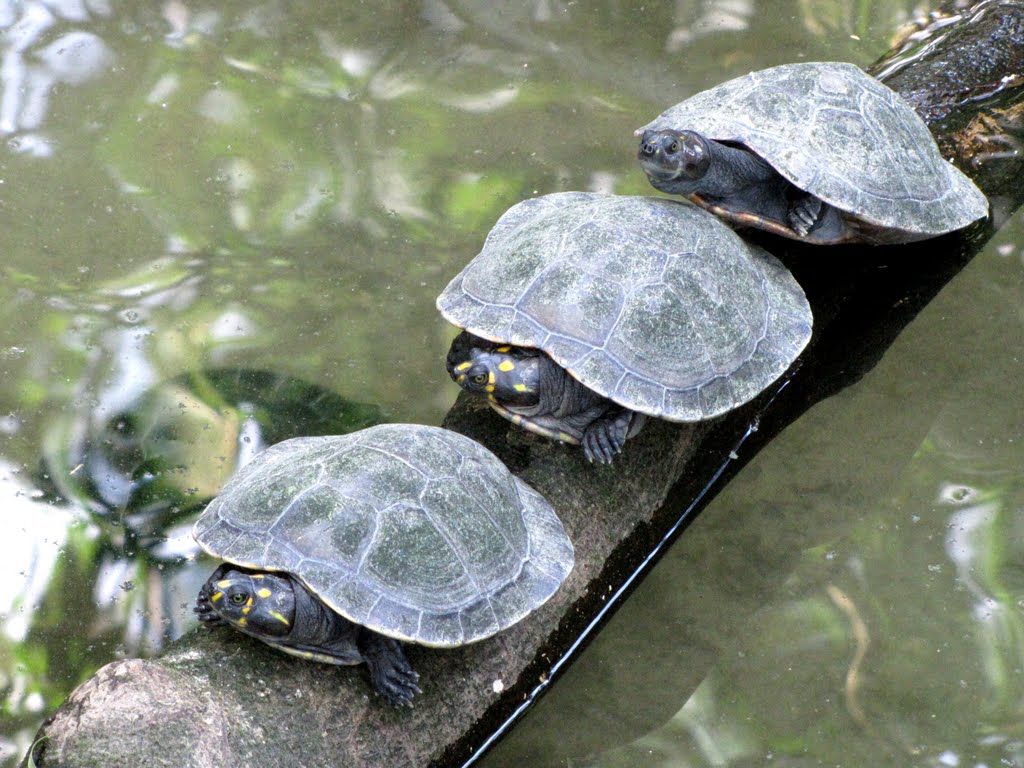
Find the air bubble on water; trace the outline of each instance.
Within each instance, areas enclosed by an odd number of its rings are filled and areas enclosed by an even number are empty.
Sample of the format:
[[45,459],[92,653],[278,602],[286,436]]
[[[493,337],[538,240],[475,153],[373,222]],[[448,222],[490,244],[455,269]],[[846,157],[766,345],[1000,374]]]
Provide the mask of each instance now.
[[939,488],[938,499],[941,503],[960,505],[970,502],[977,498],[979,494],[978,490],[968,485],[960,483],[945,483]]

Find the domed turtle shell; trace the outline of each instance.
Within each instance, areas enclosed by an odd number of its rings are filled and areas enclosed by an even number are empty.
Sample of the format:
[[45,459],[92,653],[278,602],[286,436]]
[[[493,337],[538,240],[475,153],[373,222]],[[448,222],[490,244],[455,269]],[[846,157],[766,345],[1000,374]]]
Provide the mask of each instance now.
[[794,185],[865,222],[869,229],[895,230],[905,234],[878,238],[895,243],[954,231],[988,215],[988,200],[973,182],[943,158],[926,124],[902,97],[851,63],[809,62],[779,66],[747,74],[697,94],[674,106],[635,132],[638,136],[646,130],[691,130],[714,140],[743,145],[758,154]]
[[194,537],[205,551],[232,563],[257,570],[282,571],[297,577],[329,607],[350,620],[397,639],[443,648],[481,640],[515,623],[547,601],[574,566],[574,551],[554,510],[541,495],[513,475],[495,455],[471,439],[445,429],[416,425],[386,424],[341,436],[295,438],[276,444],[257,455],[226,486],[194,525]]
[[541,349],[585,386],[632,410],[674,421],[696,421],[713,417],[752,399],[787,369],[810,339],[812,315],[804,294],[788,270],[765,250],[746,242],[714,216],[692,205],[661,198],[566,192],[526,200],[506,211],[489,234],[481,252],[449,284],[436,301],[439,310],[449,322],[490,341]]

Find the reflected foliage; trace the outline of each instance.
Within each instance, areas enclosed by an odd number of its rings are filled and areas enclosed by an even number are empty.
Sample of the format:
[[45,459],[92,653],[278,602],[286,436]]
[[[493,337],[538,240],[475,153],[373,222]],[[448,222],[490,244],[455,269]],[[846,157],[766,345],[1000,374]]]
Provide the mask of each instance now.
[[381,422],[381,412],[376,406],[351,402],[304,381],[264,371],[237,369],[211,369],[186,374],[146,390],[107,418],[97,420],[98,410],[87,406],[71,411],[51,425],[50,448],[37,477],[34,502],[43,510],[64,510],[69,521],[59,553],[48,569],[38,561],[32,563],[47,598],[33,611],[31,589],[15,597],[16,622],[6,621],[7,635],[21,636],[13,644],[0,635],[0,679],[10,680],[10,704],[42,701],[49,708],[60,703],[68,689],[112,657],[155,652],[193,622],[187,609],[210,567],[195,561],[198,549],[188,533],[196,513],[212,498],[235,469],[267,445],[300,435],[343,434]]
[[[97,431],[77,424],[63,425],[60,453],[48,456],[40,488],[50,479],[56,484],[45,498],[61,503],[72,501],[98,518],[122,527],[135,544],[125,546],[127,555],[165,539],[167,528],[207,503],[236,469],[265,446],[299,435],[345,434],[382,421],[378,407],[352,402],[302,381],[264,371],[237,369],[214,369],[190,373],[143,392],[139,398],[101,423]],[[77,418],[88,420],[93,411],[76,414]]]

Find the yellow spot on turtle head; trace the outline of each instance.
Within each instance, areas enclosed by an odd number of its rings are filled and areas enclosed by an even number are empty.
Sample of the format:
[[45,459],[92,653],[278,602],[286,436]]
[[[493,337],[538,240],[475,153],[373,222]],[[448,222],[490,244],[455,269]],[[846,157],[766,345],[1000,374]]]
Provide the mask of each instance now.
[[471,367],[472,363],[470,360],[465,362],[461,363],[455,367],[455,371],[464,371]]
[[490,393],[492,393],[495,391],[495,387],[493,384],[489,384],[485,386],[485,390]]
[[262,574],[252,574],[251,577],[253,579],[264,579],[266,575]]
[[261,598],[269,598],[272,593],[270,589],[262,588],[257,591],[257,595]]
[[222,591],[218,591],[212,594],[210,598],[211,602],[215,602],[223,598],[224,594]]
[[503,360],[499,365],[499,370],[506,372],[513,370],[515,366],[511,360]]
[[495,350],[501,353],[506,353],[510,351],[511,347],[506,345],[498,347]]
[[269,611],[269,614],[276,619],[287,626],[291,623],[286,618],[278,612],[274,611]]
[[461,384],[465,381],[466,377],[466,375],[465,374],[461,374],[456,378],[456,383]]
[[242,613],[245,615],[249,614],[253,606],[254,601],[252,597],[250,596],[242,609]]
[[493,371],[489,371],[488,374],[488,384],[494,385],[493,384],[495,383],[496,379],[495,375]]
[[241,627],[242,627],[246,626],[247,622],[246,618],[243,617],[237,620],[237,625]]
[[488,400],[492,402],[496,402],[496,399],[494,395],[492,394],[488,394],[487,396]]
[[225,589],[231,586],[232,583],[231,580],[226,579],[217,582],[215,585],[221,589]]
[[519,392],[524,392],[528,391],[527,385],[520,383],[515,383],[513,386],[514,389]]

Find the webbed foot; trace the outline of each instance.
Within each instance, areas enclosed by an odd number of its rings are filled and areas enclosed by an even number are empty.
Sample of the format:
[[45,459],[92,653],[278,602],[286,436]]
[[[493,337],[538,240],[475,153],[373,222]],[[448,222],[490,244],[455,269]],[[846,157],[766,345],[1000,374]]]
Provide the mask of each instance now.
[[374,689],[391,704],[398,707],[411,706],[411,701],[416,694],[421,692],[417,684],[418,676],[407,659],[398,641],[366,630],[361,636],[359,644],[361,654],[368,667]]

